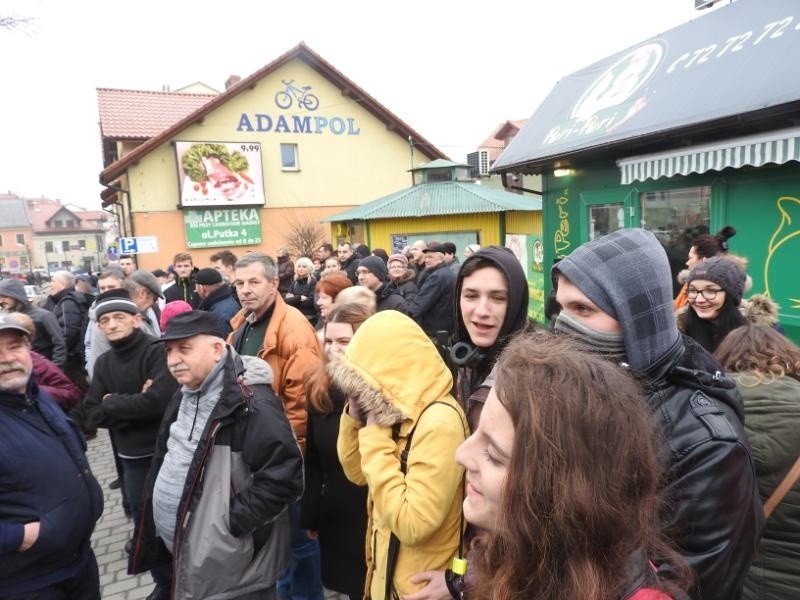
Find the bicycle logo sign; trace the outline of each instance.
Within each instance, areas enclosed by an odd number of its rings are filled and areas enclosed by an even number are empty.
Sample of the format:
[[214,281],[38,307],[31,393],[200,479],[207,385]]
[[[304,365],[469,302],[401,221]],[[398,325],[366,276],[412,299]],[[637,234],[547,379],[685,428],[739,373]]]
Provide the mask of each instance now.
[[312,86],[305,86],[299,87],[292,85],[295,80],[281,80],[285,87],[283,90],[277,92],[274,98],[276,105],[280,108],[285,110],[291,108],[295,101],[299,108],[303,108],[309,111],[315,111],[319,106],[319,99],[314,94],[310,93]]

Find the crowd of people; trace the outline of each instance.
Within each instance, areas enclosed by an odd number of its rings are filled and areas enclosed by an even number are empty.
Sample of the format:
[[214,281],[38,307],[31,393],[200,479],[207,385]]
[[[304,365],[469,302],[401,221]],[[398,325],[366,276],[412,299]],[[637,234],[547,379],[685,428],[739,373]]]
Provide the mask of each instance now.
[[355,600],[539,599],[638,600],[761,600],[791,597],[800,582],[800,492],[792,491],[800,468],[800,349],[782,335],[773,301],[750,290],[745,260],[730,254],[727,241],[737,232],[730,227],[693,240],[676,299],[667,254],[653,233],[627,228],[584,244],[553,266],[547,326],[528,320],[528,282],[519,260],[506,247],[469,245],[461,256],[452,242],[417,240],[396,254],[346,242],[323,245],[311,256],[218,251],[203,266],[179,252],[167,269],[140,270],[130,255],[92,277],[55,272],[43,307],[29,301],[21,281],[0,280],[0,600],[100,599],[98,568],[89,539],[102,510],[102,493],[85,458],[86,442],[103,429],[109,434],[125,510],[135,525],[127,547],[130,574],[149,572],[154,585],[148,600],[201,598],[323,600],[326,587]]

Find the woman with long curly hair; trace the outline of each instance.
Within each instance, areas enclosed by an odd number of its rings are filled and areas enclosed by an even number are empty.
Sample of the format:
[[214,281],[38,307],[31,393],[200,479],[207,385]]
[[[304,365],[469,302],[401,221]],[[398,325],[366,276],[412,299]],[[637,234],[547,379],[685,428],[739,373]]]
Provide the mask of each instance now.
[[[681,558],[664,543],[660,529],[658,484],[661,474],[655,435],[643,394],[629,373],[598,356],[576,349],[568,339],[545,332],[516,336],[496,363],[497,378],[483,409],[477,431],[459,447],[455,458],[466,470],[466,496],[463,507],[466,519],[482,530],[472,543],[467,574],[469,600],[563,600],[666,600],[680,597],[688,582],[688,570]],[[672,574],[669,583],[656,575],[660,567]]]
[[[763,502],[769,498],[800,455],[800,437],[797,433],[800,428],[800,348],[768,325],[749,325],[732,330],[717,348],[716,356],[726,371],[735,381],[744,403],[746,432],[754,455],[759,491]],[[776,600],[794,597],[800,587],[800,499],[800,490],[796,484],[775,508],[765,524],[762,538],[744,585],[743,596],[744,600]]]

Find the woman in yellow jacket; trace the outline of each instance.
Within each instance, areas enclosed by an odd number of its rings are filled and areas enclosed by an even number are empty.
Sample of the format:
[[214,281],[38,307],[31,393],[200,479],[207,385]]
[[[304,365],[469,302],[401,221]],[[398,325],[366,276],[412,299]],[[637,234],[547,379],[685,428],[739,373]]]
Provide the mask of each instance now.
[[[369,486],[366,597],[379,600],[401,597],[424,586],[410,582],[411,576],[424,571],[445,570],[458,553],[463,523],[461,515],[463,469],[454,463],[454,451],[468,436],[466,419],[459,405],[450,395],[452,376],[431,341],[412,319],[389,309],[369,318],[356,332],[343,356],[329,365],[332,382],[340,388],[348,399],[347,408],[341,419],[337,451],[346,476],[354,483]],[[400,542],[390,586],[386,583],[392,535]]]

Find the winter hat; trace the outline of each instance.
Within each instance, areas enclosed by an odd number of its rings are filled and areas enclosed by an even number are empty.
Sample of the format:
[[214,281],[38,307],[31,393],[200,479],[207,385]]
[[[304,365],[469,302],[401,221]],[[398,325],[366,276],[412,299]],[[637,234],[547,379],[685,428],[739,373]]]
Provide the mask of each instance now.
[[456,245],[454,243],[450,242],[445,242],[441,244],[441,245],[444,250],[444,253],[449,254],[455,255],[457,251]]
[[22,322],[14,316],[10,314],[0,314],[0,331],[14,331],[30,337],[29,332]]
[[138,314],[138,308],[131,298],[128,290],[120,288],[121,289],[112,289],[102,293],[98,296],[95,305],[95,318],[98,322],[103,314],[116,311],[125,312],[134,315]]
[[182,313],[187,312],[192,310],[191,305],[186,302],[181,300],[177,300],[168,303],[162,308],[159,324],[162,332],[166,330],[167,324],[171,318]]
[[21,303],[26,304],[29,302],[25,290],[24,285],[20,280],[14,279],[5,279],[0,282],[0,296],[6,296],[14,299]]
[[163,342],[184,339],[198,335],[204,334],[225,339],[225,335],[221,327],[221,321],[219,317],[213,313],[201,310],[189,310],[176,315],[169,320],[161,339],[156,341]]
[[382,258],[375,256],[368,256],[361,259],[358,265],[359,268],[364,268],[375,275],[380,281],[386,281],[388,274],[388,269]]
[[213,268],[204,268],[199,270],[195,276],[196,283],[202,285],[214,285],[222,282],[222,277],[219,271]]
[[720,286],[731,299],[734,305],[738,306],[741,302],[747,277],[745,272],[732,260],[722,257],[712,257],[696,265],[691,271],[687,279],[687,283],[697,280],[704,280],[713,282]]
[[395,262],[401,262],[404,266],[408,267],[408,258],[403,254],[394,254],[389,257],[388,262],[388,263]]
[[130,275],[130,279],[134,282],[143,287],[155,295],[160,298],[164,298],[160,283],[156,277],[151,272],[141,269],[135,271]]

